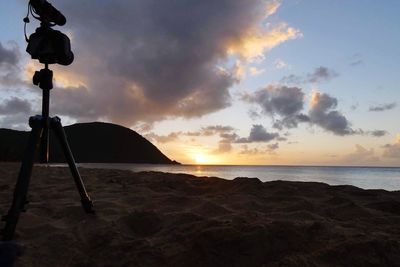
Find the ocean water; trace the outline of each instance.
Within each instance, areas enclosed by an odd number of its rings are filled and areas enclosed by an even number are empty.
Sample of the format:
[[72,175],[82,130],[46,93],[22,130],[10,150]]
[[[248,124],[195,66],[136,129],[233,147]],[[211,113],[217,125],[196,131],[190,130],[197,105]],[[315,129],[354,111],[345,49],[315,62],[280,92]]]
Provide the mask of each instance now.
[[79,167],[117,169],[130,170],[135,172],[146,171],[157,171],[173,173],[184,173],[199,176],[212,176],[227,179],[233,179],[237,177],[256,177],[263,181],[283,180],[290,181],[322,182],[332,185],[351,185],[366,189],[383,189],[392,191],[396,190],[400,190],[400,168],[388,167],[333,167],[299,166],[250,166],[216,165],[165,165],[143,164],[113,164],[91,163],[79,164]]

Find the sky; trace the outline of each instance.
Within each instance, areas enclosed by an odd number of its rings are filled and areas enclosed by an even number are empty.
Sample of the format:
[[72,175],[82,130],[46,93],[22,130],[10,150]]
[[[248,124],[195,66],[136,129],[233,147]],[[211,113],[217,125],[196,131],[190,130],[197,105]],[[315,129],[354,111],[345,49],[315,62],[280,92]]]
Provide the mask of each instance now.
[[[101,121],[116,123],[135,130],[153,143],[170,158],[186,164],[312,165],[400,166],[400,127],[398,121],[400,114],[400,75],[400,33],[398,13],[400,2],[396,0],[377,1],[373,0],[175,0],[98,0],[94,5],[91,1],[65,0],[53,0],[52,4],[67,17],[67,25],[54,27],[69,36],[76,60],[69,66],[51,65],[55,78],[55,87],[51,92],[51,115],[61,116],[64,125],[80,122]],[[0,128],[27,130],[28,116],[41,113],[41,90],[30,83],[33,73],[43,67],[27,55],[22,19],[27,13],[27,0],[0,1]],[[28,36],[33,33],[38,24],[33,17],[27,27]]]

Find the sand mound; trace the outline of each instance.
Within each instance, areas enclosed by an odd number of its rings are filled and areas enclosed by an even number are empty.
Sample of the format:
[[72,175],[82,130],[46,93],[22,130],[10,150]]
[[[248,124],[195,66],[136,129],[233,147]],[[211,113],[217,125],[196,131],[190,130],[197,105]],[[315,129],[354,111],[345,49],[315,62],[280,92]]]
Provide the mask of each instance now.
[[[17,265],[21,267],[38,266],[42,267],[69,266],[231,266],[400,266],[400,192],[390,192],[382,190],[364,190],[351,186],[331,186],[321,183],[284,182],[280,181],[263,183],[256,179],[238,178],[232,181],[209,177],[199,178],[193,176],[151,172],[133,173],[128,171],[80,169],[95,204],[96,215],[86,215],[82,209],[68,169],[35,167],[30,190],[28,211],[22,214],[16,237],[17,241],[25,246],[25,255],[18,260]],[[5,214],[8,208],[18,168],[17,164],[0,164],[0,213]]]

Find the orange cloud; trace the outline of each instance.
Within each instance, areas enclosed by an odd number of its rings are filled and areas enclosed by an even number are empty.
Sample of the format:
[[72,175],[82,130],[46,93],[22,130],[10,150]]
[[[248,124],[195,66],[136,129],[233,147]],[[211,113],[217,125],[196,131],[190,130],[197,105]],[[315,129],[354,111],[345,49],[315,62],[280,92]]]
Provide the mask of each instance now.
[[284,23],[282,23],[269,30],[260,31],[255,28],[250,30],[241,38],[235,42],[229,45],[227,50],[229,54],[234,54],[238,55],[243,58],[250,61],[255,59],[264,57],[264,53],[268,51],[282,43],[288,40],[295,39],[301,37],[302,35],[299,30],[291,27]]
[[[87,76],[71,71],[65,69],[56,65],[51,65],[49,68],[53,70],[53,79],[54,85],[65,88],[69,87],[70,88],[74,88],[87,87]],[[24,79],[28,80],[32,80],[33,74],[34,76],[35,71],[39,71],[41,69],[45,67],[36,61],[31,61],[26,64],[24,70]]]
[[280,6],[281,5],[281,1],[279,0],[275,0],[268,2],[266,8],[266,17],[267,17],[275,13],[276,13],[276,12]]

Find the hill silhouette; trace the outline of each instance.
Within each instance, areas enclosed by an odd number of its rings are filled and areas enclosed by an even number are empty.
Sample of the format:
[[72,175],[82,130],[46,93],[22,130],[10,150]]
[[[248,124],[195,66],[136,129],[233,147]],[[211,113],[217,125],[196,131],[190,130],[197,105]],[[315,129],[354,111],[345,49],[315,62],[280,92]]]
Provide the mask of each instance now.
[[[177,164],[177,162],[171,160],[166,156],[155,146],[141,135],[131,129],[109,123],[94,122],[90,123],[80,123],[64,127],[72,151],[77,163],[141,163],[164,164]],[[0,129],[0,161],[21,161],[26,147],[29,135],[29,131],[21,131],[6,129]],[[51,132],[50,137],[50,162],[65,162],[64,156],[56,138]]]

